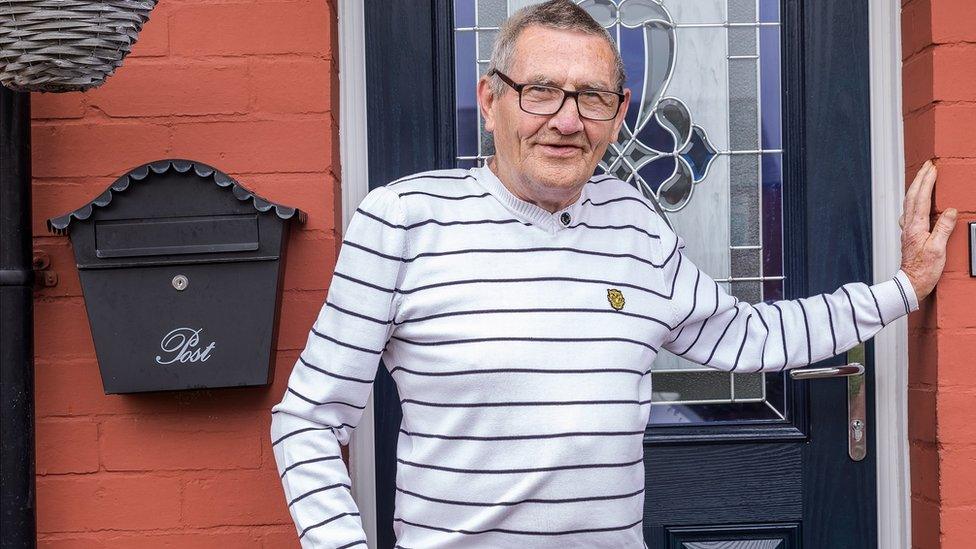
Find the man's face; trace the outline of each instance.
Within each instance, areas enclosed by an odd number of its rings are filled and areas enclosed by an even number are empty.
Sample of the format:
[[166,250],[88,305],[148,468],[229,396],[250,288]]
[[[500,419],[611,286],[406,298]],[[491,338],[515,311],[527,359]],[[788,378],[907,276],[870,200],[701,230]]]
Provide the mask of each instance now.
[[[568,97],[557,113],[550,115],[535,115],[520,110],[517,92],[506,84],[498,97],[492,97],[487,77],[479,83],[479,99],[486,130],[492,132],[495,145],[495,158],[501,171],[519,178],[522,183],[538,193],[553,195],[578,188],[592,176],[609,143],[616,140],[630,99],[630,89],[624,90],[626,96],[615,118],[607,121],[597,121],[581,118],[574,101]],[[568,31],[532,26],[523,30],[517,41],[510,66],[502,70],[517,83],[547,84],[569,90],[590,89],[615,90],[615,61],[611,46],[601,37]]]

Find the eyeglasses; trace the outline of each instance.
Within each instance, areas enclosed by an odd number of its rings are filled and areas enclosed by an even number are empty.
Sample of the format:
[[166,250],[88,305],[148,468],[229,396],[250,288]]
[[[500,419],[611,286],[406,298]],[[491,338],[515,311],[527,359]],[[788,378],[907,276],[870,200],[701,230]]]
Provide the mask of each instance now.
[[553,115],[561,109],[567,97],[571,97],[575,100],[579,114],[583,118],[599,121],[612,120],[617,115],[620,105],[625,97],[623,93],[606,90],[585,90],[571,91],[552,86],[537,84],[518,84],[507,76],[496,69],[492,69],[487,76],[496,75],[505,83],[519,93],[519,105],[522,110],[528,113],[538,115]]

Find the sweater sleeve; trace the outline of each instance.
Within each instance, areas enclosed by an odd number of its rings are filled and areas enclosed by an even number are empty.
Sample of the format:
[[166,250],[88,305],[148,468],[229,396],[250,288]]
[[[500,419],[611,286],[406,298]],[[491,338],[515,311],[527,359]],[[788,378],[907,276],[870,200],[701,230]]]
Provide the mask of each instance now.
[[859,282],[845,284],[832,293],[799,299],[753,304],[742,302],[727,293],[722,287],[690,261],[683,253],[684,242],[667,227],[661,227],[662,272],[664,285],[673,306],[673,328],[663,348],[691,361],[721,370],[742,372],[775,371],[808,365],[839,354],[872,337],[886,325],[918,308],[918,302],[914,289],[905,273],[900,270],[891,278],[872,286]]
[[369,192],[351,218],[338,255],[335,271],[325,301],[312,326],[305,346],[292,370],[283,399],[271,409],[271,444],[287,503],[302,547],[320,549],[366,546],[366,539],[359,512],[351,494],[351,480],[340,453],[340,445],[348,445],[350,434],[360,420],[374,380],[380,358],[393,331],[392,319],[398,303],[397,289],[406,242],[404,216],[397,193],[385,186]]

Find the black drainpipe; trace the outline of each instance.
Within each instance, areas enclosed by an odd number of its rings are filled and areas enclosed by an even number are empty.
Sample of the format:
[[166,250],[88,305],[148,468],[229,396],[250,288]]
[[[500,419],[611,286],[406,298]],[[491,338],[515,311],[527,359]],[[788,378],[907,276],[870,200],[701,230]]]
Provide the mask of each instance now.
[[14,92],[0,85],[0,417],[0,481],[2,534],[0,538],[0,549],[36,548],[34,437],[33,305],[32,296],[34,277],[32,267],[30,126],[30,93]]

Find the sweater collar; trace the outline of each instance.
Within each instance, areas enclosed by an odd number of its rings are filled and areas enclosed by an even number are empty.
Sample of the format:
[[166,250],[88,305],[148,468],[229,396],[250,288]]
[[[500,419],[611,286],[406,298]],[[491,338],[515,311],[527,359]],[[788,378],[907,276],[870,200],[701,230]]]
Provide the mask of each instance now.
[[488,166],[487,158],[483,166],[472,168],[471,173],[480,184],[506,207],[520,218],[542,228],[550,233],[555,233],[577,223],[582,212],[583,204],[587,196],[588,184],[584,184],[579,196],[573,203],[555,212],[551,212],[537,205],[527,201],[513,194]]

